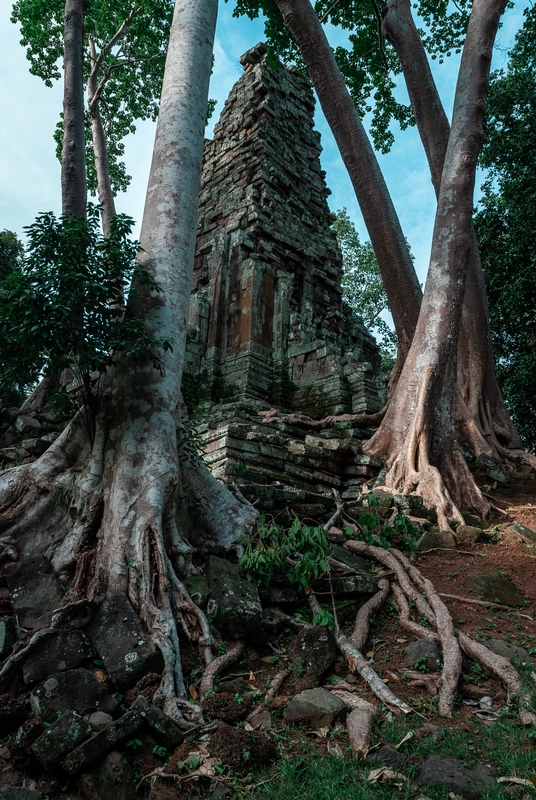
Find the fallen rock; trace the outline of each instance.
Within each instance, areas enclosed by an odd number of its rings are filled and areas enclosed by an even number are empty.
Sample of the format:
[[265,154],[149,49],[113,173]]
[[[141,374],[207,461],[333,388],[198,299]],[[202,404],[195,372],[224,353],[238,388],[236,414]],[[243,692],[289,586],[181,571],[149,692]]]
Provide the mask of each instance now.
[[143,723],[142,709],[133,707],[110,726],[88,739],[73,750],[62,763],[62,769],[71,774],[78,772],[103,757],[115,747],[117,743],[132,735],[140,728]]
[[416,546],[416,551],[421,552],[437,548],[444,549],[456,549],[456,541],[452,533],[445,531],[435,531],[431,530],[424,533],[418,540]]
[[12,617],[4,617],[0,619],[0,660],[6,659],[10,654],[16,639],[15,628],[15,619]]
[[518,523],[514,523],[505,530],[510,531],[514,531],[522,537],[527,543],[532,544],[536,544],[536,531],[524,525]]
[[19,415],[16,419],[14,427],[20,434],[27,435],[36,434],[41,431],[42,427],[41,423],[36,419],[27,415]]
[[337,653],[333,637],[329,629],[323,626],[303,629],[289,646],[289,653],[295,678],[295,686],[297,693],[317,687],[321,681],[321,677],[332,665],[336,657]]
[[252,700],[248,697],[243,697],[235,698],[235,694],[225,691],[219,691],[206,697],[203,706],[205,712],[213,719],[218,719],[228,724],[233,725],[246,719],[251,711],[252,707]]
[[441,657],[441,653],[437,641],[431,638],[424,638],[409,644],[405,649],[405,657],[403,662],[404,666],[414,669],[417,663],[423,664],[427,670],[434,671],[440,669]]
[[207,613],[212,619],[217,628],[232,638],[238,639],[260,625],[262,618],[262,610],[256,586],[241,577],[237,566],[226,560],[215,556],[210,556],[207,566],[207,574],[210,591],[210,595],[207,605]]
[[[378,587],[377,582],[371,574],[358,574],[334,578],[332,580],[332,588],[335,595],[356,595],[365,594],[369,595],[374,594],[378,591]],[[330,592],[329,581],[319,577],[313,584],[315,590],[323,593]]]
[[7,583],[11,593],[11,604],[17,616],[20,627],[30,629],[37,629],[49,626],[53,611],[59,606],[64,594],[62,585],[53,571],[50,562],[45,557],[40,555],[6,565],[5,572]]
[[329,553],[330,557],[363,574],[370,574],[370,563],[365,559],[336,544],[331,544],[330,546]]
[[479,598],[486,601],[515,606],[522,606],[523,602],[523,593],[506,576],[500,575],[487,575],[479,573],[468,577],[465,580],[466,587],[476,593]]
[[87,631],[95,650],[103,662],[105,668],[118,690],[122,691],[132,686],[148,672],[159,671],[163,668],[162,656],[151,640],[147,631],[124,593],[118,593],[104,600],[97,610],[88,627]]
[[120,752],[113,751],[102,759],[98,761],[87,771],[82,774],[79,779],[79,787],[82,797],[86,800],[131,800],[136,797],[136,785],[133,772],[126,758]]
[[234,728],[222,722],[215,731],[211,733],[209,749],[212,756],[218,758],[226,765],[237,771],[248,771],[254,766],[267,765],[278,758],[278,752],[274,743],[261,733],[251,732]]
[[113,714],[119,704],[103,683],[99,682],[92,672],[84,669],[74,669],[52,675],[46,681],[35,688],[31,693],[30,700],[33,711],[46,722],[53,723],[57,718],[57,712],[64,712],[74,708],[81,714],[96,710],[104,711]]
[[149,728],[159,744],[167,746],[178,747],[182,742],[184,737],[179,727],[173,721],[170,717],[157,707],[147,701],[144,696],[140,696],[132,706],[132,710],[140,710],[142,718]]
[[61,761],[63,757],[91,735],[92,729],[91,724],[75,711],[67,711],[33,743],[31,750],[45,768],[50,768]]
[[0,800],[43,800],[43,795],[40,791],[19,787],[6,787],[0,788]]
[[96,711],[89,715],[88,721],[90,725],[93,732],[99,732],[109,727],[113,722],[113,718],[110,714],[100,711]]
[[357,707],[351,711],[346,720],[346,725],[349,741],[356,753],[360,756],[366,754],[370,748],[372,725],[377,712],[376,707],[372,704],[359,698],[360,701]]
[[345,705],[342,701],[323,688],[315,688],[304,691],[292,698],[286,707],[283,716],[285,722],[299,724],[312,728],[331,727],[335,721],[341,719],[345,712]]
[[297,590],[290,586],[278,585],[272,585],[268,587],[259,587],[259,594],[262,601],[268,606],[291,605],[295,605],[301,603]]
[[476,800],[489,790],[496,788],[497,784],[492,767],[479,764],[469,767],[454,758],[444,758],[435,754],[428,756],[422,765],[418,777],[419,782],[426,784],[438,784],[446,787],[451,791],[459,794],[467,800]]
[[483,533],[482,529],[471,526],[461,525],[456,530],[456,538],[459,545],[464,547],[471,546],[477,543]]
[[514,660],[529,664],[531,663],[531,659],[527,650],[517,645],[511,644],[499,639],[490,639],[484,642],[484,643],[489,650],[498,655],[508,659],[511,661]]
[[395,771],[400,772],[404,770],[408,763],[408,759],[401,753],[389,745],[383,745],[383,746],[371,753],[367,757],[368,761],[378,766],[389,767]]
[[55,673],[76,668],[84,661],[91,657],[92,649],[86,634],[81,631],[68,631],[58,630],[54,635],[43,642],[28,656],[23,665],[23,679],[26,684],[38,682]]

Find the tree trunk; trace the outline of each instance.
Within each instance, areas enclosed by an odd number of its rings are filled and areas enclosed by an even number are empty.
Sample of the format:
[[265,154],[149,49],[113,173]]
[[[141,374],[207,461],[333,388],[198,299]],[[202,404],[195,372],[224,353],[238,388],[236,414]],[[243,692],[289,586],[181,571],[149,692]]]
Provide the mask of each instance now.
[[64,59],[63,139],[62,152],[62,210],[64,214],[85,215],[86,203],[84,112],[83,60],[84,15],[84,0],[66,0],[65,10]]
[[100,102],[96,95],[98,83],[98,75],[93,68],[97,60],[97,55],[93,36],[89,35],[90,54],[92,69],[88,83],[88,104],[91,116],[92,138],[95,168],[97,177],[98,197],[101,208],[101,218],[104,236],[108,238],[111,232],[111,224],[116,212],[115,204],[110,179],[106,143],[100,110]]
[[412,345],[386,415],[378,431],[367,444],[367,452],[385,458],[390,469],[386,481],[387,487],[403,492],[420,494],[427,504],[437,508],[440,527],[448,530],[451,518],[464,522],[459,508],[471,507],[482,513],[487,513],[488,505],[475,484],[457,444],[453,418],[453,406],[456,389],[457,352],[466,280],[475,240],[472,229],[473,192],[493,44],[505,0],[474,0],[461,62],[456,91],[452,125],[443,169],[434,229],[430,265],[419,319]]
[[[485,286],[474,229],[472,233],[471,256],[468,271],[458,352],[457,374],[460,393],[456,399],[455,419],[460,441],[464,443],[478,456],[484,455],[497,460],[507,455],[509,446],[520,447],[521,443],[502,398],[496,379]],[[433,186],[438,197],[450,131],[450,127],[430,69],[422,41],[413,19],[410,0],[389,0],[383,20],[383,32],[395,49],[401,62],[411,104],[430,168]]]
[[249,503],[240,501],[211,476],[201,460],[188,458],[177,442],[183,440],[178,410],[193,265],[205,118],[218,0],[192,0],[176,3],[165,71],[157,130],[141,234],[142,259],[163,290],[160,294],[141,291],[130,300],[133,311],[146,321],[148,333],[173,339],[173,352],[162,353],[163,373],[149,367],[135,370],[125,360],[105,377],[105,387],[96,410],[92,443],[79,415],[36,463],[3,472],[0,476],[0,541],[15,545],[21,555],[47,553],[55,570],[69,573],[71,589],[68,601],[85,595],[98,600],[109,593],[126,592],[139,611],[164,658],[165,668],[157,700],[175,720],[185,723],[182,714],[195,715],[200,711],[187,702],[180,660],[178,625],[198,644],[208,664],[214,642],[205,615],[192,603],[180,578],[189,572],[191,551],[217,545],[230,550],[259,516]]
[[399,356],[394,374],[397,374],[409,350],[417,322],[422,294],[408,249],[396,212],[373,150],[353,103],[317,16],[309,0],[275,0],[285,22],[296,42],[307,67],[322,108],[332,131],[349,174],[364,218],[388,297],[399,342]]

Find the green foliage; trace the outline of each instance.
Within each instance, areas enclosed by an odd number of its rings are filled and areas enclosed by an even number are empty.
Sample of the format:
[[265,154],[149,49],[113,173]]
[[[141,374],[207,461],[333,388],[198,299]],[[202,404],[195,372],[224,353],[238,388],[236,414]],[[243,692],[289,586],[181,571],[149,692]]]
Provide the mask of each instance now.
[[[415,123],[409,106],[398,102],[395,97],[395,77],[401,73],[401,66],[393,47],[379,35],[378,20],[383,4],[369,0],[345,0],[341,3],[330,0],[316,0],[313,5],[321,22],[336,26],[344,31],[348,38],[348,44],[334,48],[334,54],[351,96],[361,117],[371,113],[370,129],[374,147],[387,153],[394,141],[393,122],[397,122],[402,130]],[[419,0],[414,5],[415,12],[424,22],[423,41],[430,57],[439,59],[440,63],[454,52],[460,52],[464,39],[472,0],[459,0],[454,4],[444,0]],[[274,0],[237,0],[234,15],[239,16],[244,14],[253,19],[258,17],[261,10],[266,16],[265,32],[273,61],[277,56],[286,63],[294,63],[301,69],[306,71],[294,42],[285,26]]]
[[491,79],[481,164],[489,169],[475,223],[488,294],[491,325],[499,384],[518,430],[527,447],[536,448],[536,403],[534,389],[536,382],[536,228],[533,222],[536,199],[536,7],[525,10],[525,22],[517,36],[506,71],[495,72]]
[[24,248],[22,243],[14,233],[4,229],[0,234],[0,282],[6,279],[10,274],[20,271],[24,252]]
[[367,327],[379,337],[379,346],[382,359],[382,369],[389,372],[394,365],[397,349],[397,337],[395,331],[379,316],[389,308],[388,301],[372,246],[368,241],[362,243],[358,233],[345,208],[337,212],[333,227],[337,235],[343,256],[343,276],[342,280],[343,298],[356,314],[360,316]]
[[310,527],[296,519],[289,530],[285,531],[274,523],[268,525],[263,517],[252,536],[243,542],[246,546],[245,552],[239,562],[239,567],[249,580],[258,584],[268,586],[275,577],[285,579],[295,584],[307,594],[310,590],[311,583],[322,573],[328,571],[327,559],[329,548],[325,531],[320,527]]
[[28,229],[28,247],[20,272],[14,272],[3,282],[0,309],[0,397],[14,385],[34,384],[41,375],[69,367],[74,371],[82,388],[82,403],[86,403],[100,376],[121,357],[127,359],[137,368],[149,364],[161,370],[160,350],[171,350],[171,341],[148,335],[143,320],[131,313],[124,299],[133,281],[131,295],[139,290],[159,292],[159,288],[146,269],[137,263],[138,243],[129,239],[133,221],[124,215],[115,216],[110,237],[106,239],[100,234],[98,207],[89,206],[87,219],[71,216],[55,217],[53,213],[41,214]]
[[[107,146],[111,180],[114,193],[125,190],[131,181],[121,160],[124,153],[123,137],[135,131],[135,120],[155,119],[157,115],[166,53],[174,4],[168,0],[146,0],[138,5],[129,0],[89,0],[85,5],[85,36],[86,54],[84,67],[85,81],[89,77],[91,66],[88,44],[88,36],[93,35],[98,53],[103,52],[124,21],[129,20],[125,34],[118,44],[105,54],[99,77],[108,76],[100,105]],[[31,73],[42,78],[48,87],[61,78],[60,66],[63,58],[63,48],[65,0],[17,0],[13,6],[12,21],[21,23],[21,44],[26,47]],[[86,135],[88,189],[95,194],[97,184],[90,136]],[[55,138],[62,141],[61,122]]]

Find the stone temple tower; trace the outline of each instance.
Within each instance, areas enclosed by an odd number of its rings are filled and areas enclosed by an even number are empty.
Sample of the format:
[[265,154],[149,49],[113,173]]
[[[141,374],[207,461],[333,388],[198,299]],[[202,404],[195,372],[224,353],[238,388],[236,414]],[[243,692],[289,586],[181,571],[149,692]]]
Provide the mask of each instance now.
[[384,384],[377,345],[358,317],[342,302],[341,283],[342,260],[326,199],[329,194],[320,165],[320,136],[313,128],[314,98],[309,80],[293,68],[272,70],[266,62],[266,48],[260,43],[240,59],[245,72],[232,89],[212,138],[205,146],[184,381],[184,394],[203,396],[218,404],[253,400],[258,408],[276,407],[317,417],[348,412],[374,412],[382,408]]

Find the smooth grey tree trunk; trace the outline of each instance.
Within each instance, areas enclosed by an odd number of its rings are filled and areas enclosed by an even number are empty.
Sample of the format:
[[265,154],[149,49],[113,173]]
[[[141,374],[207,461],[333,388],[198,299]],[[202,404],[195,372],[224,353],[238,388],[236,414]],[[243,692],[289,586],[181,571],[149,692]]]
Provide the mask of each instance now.
[[83,47],[84,23],[84,0],[66,0],[64,20],[65,24],[64,43],[64,79],[62,169],[62,210],[64,214],[73,214],[77,216],[84,216],[86,212],[85,141],[84,124]]
[[[100,101],[96,95],[98,86],[97,82],[98,71],[93,68],[88,83],[88,102],[91,118],[92,137],[95,168],[97,177],[97,186],[99,203],[101,207],[101,218],[104,236],[108,238],[111,232],[112,219],[116,214],[116,208],[110,180],[106,140],[100,110]],[[92,65],[96,65],[98,58],[93,37],[89,37],[90,56]]]

